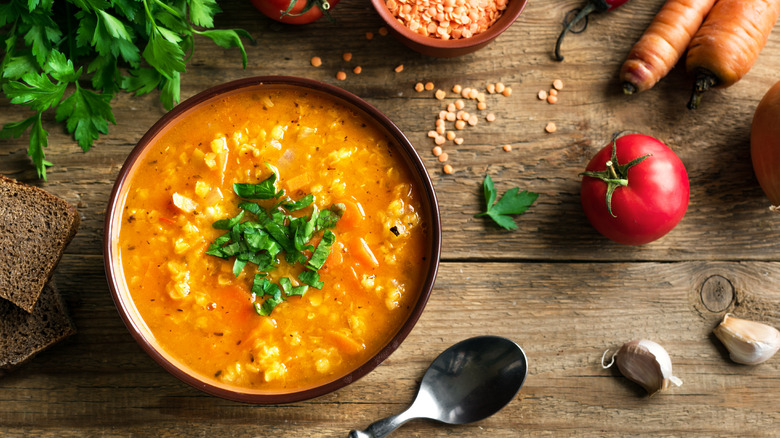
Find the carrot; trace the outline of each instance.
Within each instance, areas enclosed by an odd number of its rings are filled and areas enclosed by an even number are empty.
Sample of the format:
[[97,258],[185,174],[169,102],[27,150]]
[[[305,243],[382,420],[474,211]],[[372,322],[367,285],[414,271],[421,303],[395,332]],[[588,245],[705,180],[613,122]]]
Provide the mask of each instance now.
[[343,232],[357,228],[365,218],[365,214],[361,204],[359,202],[351,200],[341,200],[340,202],[345,205],[345,210],[342,216],[337,223],[337,227],[338,231]]
[[312,179],[311,175],[308,173],[302,173],[287,179],[286,182],[287,188],[290,193],[294,193],[299,189],[308,184],[311,183]]
[[620,75],[624,93],[631,94],[644,91],[651,88],[662,78],[666,76],[679,61],[716,0],[667,0],[655,17],[642,36],[632,48],[620,71]]
[[354,241],[351,248],[355,258],[363,265],[368,266],[375,268],[379,266],[379,262],[371,250],[367,243],[363,238],[359,238],[358,240]]
[[348,354],[353,355],[359,353],[365,349],[365,345],[344,334],[337,331],[332,330],[327,332],[331,340],[334,344],[339,350]]
[[686,67],[689,73],[694,74],[696,78],[692,95],[688,105],[688,109],[695,109],[699,106],[702,94],[710,88],[718,87],[723,88],[731,86],[742,78],[751,68],[765,44],[772,29],[780,14],[780,0],[718,0],[691,42],[686,59]]

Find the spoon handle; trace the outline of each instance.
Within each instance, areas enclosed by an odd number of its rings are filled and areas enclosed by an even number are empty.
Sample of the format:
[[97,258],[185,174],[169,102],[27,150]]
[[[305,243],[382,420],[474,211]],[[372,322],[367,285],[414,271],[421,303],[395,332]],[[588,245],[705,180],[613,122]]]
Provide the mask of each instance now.
[[410,414],[411,409],[407,409],[407,410],[397,415],[391,416],[377,421],[368,426],[365,430],[361,431],[356,430],[352,430],[349,434],[348,438],[384,438],[397,428],[406,422],[415,417]]

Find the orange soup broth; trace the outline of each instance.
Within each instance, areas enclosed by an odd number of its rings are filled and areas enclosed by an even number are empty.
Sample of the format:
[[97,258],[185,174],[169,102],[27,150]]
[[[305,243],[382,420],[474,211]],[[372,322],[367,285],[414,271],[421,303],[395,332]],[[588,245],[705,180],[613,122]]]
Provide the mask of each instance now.
[[[303,389],[334,381],[370,360],[398,332],[419,297],[427,269],[430,240],[422,215],[421,194],[400,157],[390,149],[387,137],[370,121],[326,96],[282,87],[243,91],[206,103],[160,136],[135,165],[123,207],[118,247],[126,283],[138,311],[159,344],[169,354],[207,378],[223,384],[277,392]],[[232,271],[233,261],[204,254],[209,244],[226,231],[212,228],[213,221],[238,215],[240,198],[233,192],[233,183],[258,183],[272,175],[267,163],[278,168],[278,188],[294,200],[311,193],[320,211],[342,202],[348,208],[334,230],[336,239],[320,277],[325,284],[321,290],[310,287],[303,297],[292,296],[277,306],[270,316],[259,316],[254,309],[251,288],[256,266],[249,263],[237,278]],[[287,275],[296,286],[300,265],[288,266],[281,252],[279,267],[268,275],[273,282]],[[257,202],[267,208],[278,200]],[[292,214],[311,214],[311,207]]]

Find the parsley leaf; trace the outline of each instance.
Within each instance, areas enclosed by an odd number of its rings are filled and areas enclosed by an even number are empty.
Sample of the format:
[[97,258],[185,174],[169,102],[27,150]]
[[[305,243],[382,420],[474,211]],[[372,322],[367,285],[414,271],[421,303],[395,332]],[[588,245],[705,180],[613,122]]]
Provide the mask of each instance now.
[[246,199],[271,199],[281,197],[282,191],[276,192],[276,185],[277,177],[276,173],[272,173],[267,179],[258,184],[234,183],[233,188],[234,192],[239,196]]
[[62,101],[56,111],[56,120],[60,122],[66,121],[67,131],[72,134],[84,151],[88,151],[100,134],[108,134],[108,122],[116,123],[110,104],[113,97],[111,94],[101,94],[82,88],[76,82],[76,89],[69,97]]
[[298,275],[298,279],[302,282],[308,285],[317,289],[321,289],[324,285],[324,282],[320,281],[320,276],[317,272],[309,270],[305,270]]
[[478,217],[488,216],[500,226],[507,230],[516,229],[517,225],[511,216],[523,214],[535,201],[540,196],[536,193],[525,191],[520,192],[518,187],[510,188],[496,203],[497,191],[495,188],[491,177],[486,174],[483,184],[483,188],[486,205],[485,211],[474,215]]

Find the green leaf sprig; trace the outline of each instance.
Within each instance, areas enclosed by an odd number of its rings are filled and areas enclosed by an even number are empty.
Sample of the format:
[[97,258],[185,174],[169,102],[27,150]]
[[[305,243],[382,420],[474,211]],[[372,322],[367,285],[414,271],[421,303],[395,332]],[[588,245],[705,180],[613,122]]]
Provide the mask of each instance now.
[[[211,225],[215,228],[228,231],[210,244],[206,254],[226,259],[233,259],[233,274],[238,277],[248,263],[256,264],[256,273],[251,290],[254,295],[264,301],[255,303],[255,310],[259,315],[268,316],[279,303],[294,295],[302,296],[310,286],[320,290],[324,285],[318,272],[324,265],[335,241],[335,234],[331,231],[345,210],[343,204],[336,204],[328,210],[318,211],[312,195],[307,195],[296,201],[287,198],[267,209],[257,203],[245,201],[237,205],[241,210],[236,216],[218,220]],[[279,199],[284,193],[276,189],[277,175],[275,171],[270,177],[258,184],[233,184],[234,192],[242,199]],[[278,267],[278,257],[283,252],[287,263],[303,265],[304,269],[297,277],[303,285],[294,287],[290,278],[282,277],[276,284],[267,278],[269,273]],[[294,217],[289,213],[311,207],[311,215]],[[321,232],[321,237],[316,247],[310,243]]]
[[117,124],[110,104],[119,90],[140,95],[159,89],[161,102],[168,111],[180,100],[180,77],[195,46],[194,35],[205,36],[222,48],[239,48],[245,69],[247,57],[241,38],[252,38],[246,31],[239,29],[214,29],[213,16],[221,11],[215,0],[50,0],[12,0],[0,5],[0,43],[3,49],[0,64],[0,86],[11,103],[27,107],[34,113],[23,120],[6,123],[0,131],[0,138],[18,138],[30,129],[28,152],[40,178],[45,180],[47,167],[53,165],[45,159],[45,149],[48,145],[48,133],[42,125],[42,113],[54,109],[56,121],[62,123],[84,151],[88,151],[101,134],[108,134],[109,124]]
[[483,181],[483,188],[486,206],[485,211],[474,215],[478,217],[488,216],[497,224],[503,228],[509,230],[518,228],[512,216],[523,214],[535,202],[539,195],[536,193],[525,191],[520,192],[518,187],[511,188],[496,202],[497,192],[490,176],[486,175]]

